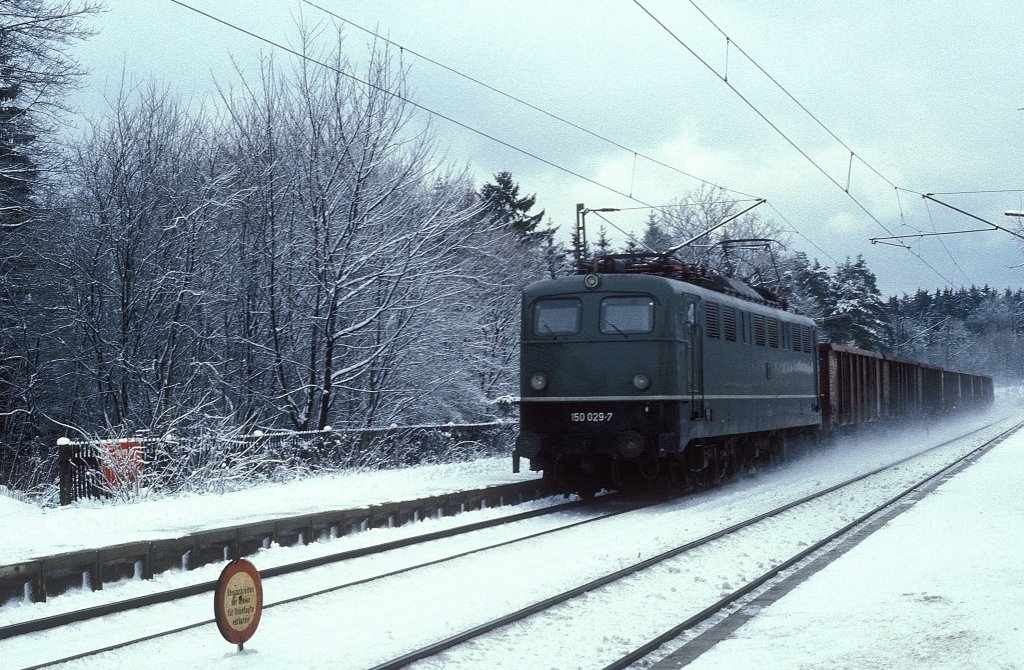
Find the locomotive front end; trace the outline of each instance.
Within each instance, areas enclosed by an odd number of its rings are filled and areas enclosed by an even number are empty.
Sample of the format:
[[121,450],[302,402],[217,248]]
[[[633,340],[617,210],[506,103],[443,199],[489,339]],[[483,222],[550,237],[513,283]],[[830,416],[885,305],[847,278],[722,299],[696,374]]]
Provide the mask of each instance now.
[[545,479],[562,491],[577,491],[585,495],[602,487],[620,488],[656,469],[659,455],[680,449],[680,417],[687,399],[687,379],[691,376],[688,338],[685,329],[686,299],[664,278],[639,275],[589,275],[533,283],[524,293],[522,309],[521,384],[521,429],[515,455],[529,459],[531,470],[543,470]]

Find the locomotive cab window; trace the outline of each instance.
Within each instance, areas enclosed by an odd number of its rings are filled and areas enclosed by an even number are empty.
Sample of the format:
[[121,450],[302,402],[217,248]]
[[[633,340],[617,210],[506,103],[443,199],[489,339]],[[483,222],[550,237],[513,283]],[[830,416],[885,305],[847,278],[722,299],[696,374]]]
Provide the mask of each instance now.
[[581,300],[574,298],[552,298],[539,300],[534,304],[533,315],[533,331],[534,335],[549,336],[572,335],[579,333],[581,318]]
[[625,296],[621,297],[607,297],[602,300],[600,306],[600,331],[605,334],[635,334],[648,333],[653,330],[654,318],[654,298],[647,296]]

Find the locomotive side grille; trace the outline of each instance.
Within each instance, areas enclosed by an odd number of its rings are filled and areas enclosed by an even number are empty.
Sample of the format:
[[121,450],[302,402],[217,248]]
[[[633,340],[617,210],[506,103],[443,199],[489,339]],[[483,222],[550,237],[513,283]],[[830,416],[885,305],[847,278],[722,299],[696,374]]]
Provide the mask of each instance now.
[[803,351],[807,353],[812,352],[812,343],[811,339],[812,331],[810,327],[805,326],[801,326],[801,330],[803,347]]
[[722,318],[724,329],[724,336],[727,341],[736,341],[737,337],[736,320],[736,311],[734,307],[726,306],[722,310]]
[[771,348],[779,348],[779,323],[777,319],[773,318],[767,318],[768,343]]
[[763,315],[753,314],[754,338],[755,345],[764,346],[766,343],[766,320]]
[[705,302],[706,330],[707,337],[714,338],[718,338],[721,336],[720,317],[720,310],[718,304],[713,302]]

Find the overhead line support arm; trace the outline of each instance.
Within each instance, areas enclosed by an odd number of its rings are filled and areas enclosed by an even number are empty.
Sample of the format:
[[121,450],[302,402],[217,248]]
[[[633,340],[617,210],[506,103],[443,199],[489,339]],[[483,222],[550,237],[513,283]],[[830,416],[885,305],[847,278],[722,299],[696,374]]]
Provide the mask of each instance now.
[[[1007,233],[1024,240],[1024,236],[1014,231],[991,222],[983,218],[935,198],[932,193],[923,193],[922,197],[969,217],[991,226],[994,229],[1000,230]],[[973,232],[971,231],[958,231],[961,232]]]

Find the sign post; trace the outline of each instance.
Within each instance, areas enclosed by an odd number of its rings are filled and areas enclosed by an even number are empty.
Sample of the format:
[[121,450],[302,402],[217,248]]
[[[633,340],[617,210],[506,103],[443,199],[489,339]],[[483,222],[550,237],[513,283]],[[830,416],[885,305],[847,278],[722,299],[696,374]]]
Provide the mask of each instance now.
[[244,643],[252,637],[259,623],[263,606],[263,595],[260,574],[252,563],[241,558],[230,562],[223,570],[218,580],[214,600],[215,619],[220,632],[227,641],[238,645],[238,651],[242,651]]

